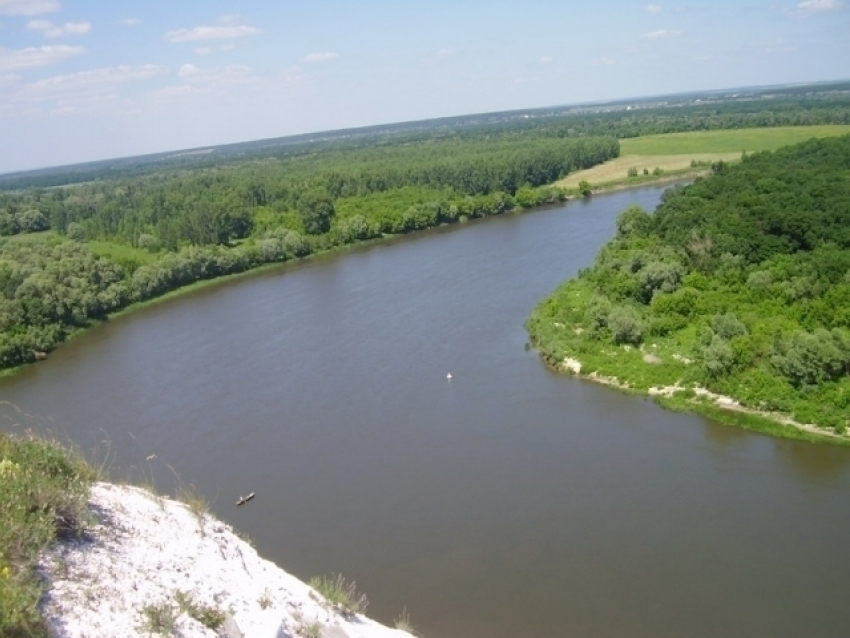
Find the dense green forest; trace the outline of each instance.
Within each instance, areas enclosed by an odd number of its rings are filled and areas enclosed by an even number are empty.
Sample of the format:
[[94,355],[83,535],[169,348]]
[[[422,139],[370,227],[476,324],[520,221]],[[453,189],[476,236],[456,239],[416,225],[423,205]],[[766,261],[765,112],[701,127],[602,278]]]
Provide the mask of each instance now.
[[0,249],[0,367],[10,367],[35,360],[75,331],[132,303],[147,300],[181,286],[362,241],[565,199],[565,191],[547,185],[560,177],[617,156],[620,146],[615,138],[551,138],[528,134],[493,138],[443,139],[349,148],[332,145],[322,150],[283,159],[246,160],[239,164],[60,187],[0,193]]
[[736,166],[715,164],[711,175],[688,186],[669,190],[653,215],[633,206],[619,216],[616,237],[602,249],[593,265],[537,306],[527,325],[542,355],[557,366],[570,357],[581,363],[581,373],[611,376],[637,391],[671,385],[679,399],[696,399],[699,386],[736,399],[744,408],[789,414],[797,421],[845,432],[850,420],[850,135],[838,138],[814,140],[795,146],[749,156]]

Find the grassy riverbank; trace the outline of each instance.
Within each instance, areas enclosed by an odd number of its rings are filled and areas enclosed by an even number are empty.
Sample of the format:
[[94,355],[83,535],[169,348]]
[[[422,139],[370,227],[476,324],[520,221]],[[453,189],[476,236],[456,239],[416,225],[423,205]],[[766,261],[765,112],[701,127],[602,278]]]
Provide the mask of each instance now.
[[850,135],[837,139],[813,141],[770,154],[756,155],[734,167],[717,167],[713,176],[667,195],[653,216],[634,206],[620,215],[616,237],[602,249],[595,263],[539,305],[528,320],[529,333],[543,356],[552,366],[637,393],[655,395],[668,406],[700,412],[718,420],[775,435],[847,444],[850,415],[850,238],[846,231],[850,212],[850,183],[845,176],[850,164]]

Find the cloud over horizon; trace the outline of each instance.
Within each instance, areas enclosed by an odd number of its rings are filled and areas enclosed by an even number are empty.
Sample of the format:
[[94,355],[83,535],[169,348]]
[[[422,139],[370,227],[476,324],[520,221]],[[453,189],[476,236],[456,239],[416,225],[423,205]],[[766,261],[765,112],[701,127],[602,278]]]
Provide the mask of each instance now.
[[87,22],[67,22],[63,25],[55,25],[48,20],[39,19],[31,20],[27,25],[27,29],[31,30],[40,31],[46,37],[60,37],[64,35],[83,35],[88,34],[91,30],[91,24]]
[[31,16],[60,11],[62,6],[57,0],[0,0],[0,14],[4,15]]
[[54,45],[52,46],[31,47],[23,49],[13,50],[0,48],[0,71],[9,71],[48,65],[85,53],[85,48],[65,45]]

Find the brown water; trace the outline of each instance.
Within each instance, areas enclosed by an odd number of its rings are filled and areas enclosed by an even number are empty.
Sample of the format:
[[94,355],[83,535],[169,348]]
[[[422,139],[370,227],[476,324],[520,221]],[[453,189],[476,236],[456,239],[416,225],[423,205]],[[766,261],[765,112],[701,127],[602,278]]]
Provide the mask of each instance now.
[[[651,188],[607,195],[552,210],[494,218],[280,269],[153,307],[90,331],[15,378],[0,381],[0,397],[38,416],[38,427],[67,436],[85,450],[110,450],[115,473],[151,477],[165,490],[174,489],[170,465],[212,502],[212,511],[252,537],[261,553],[302,578],[338,572],[354,579],[371,600],[370,613],[388,623],[406,607],[421,635],[430,638],[669,636],[850,636],[850,450],[772,439],[662,410],[649,401],[549,372],[525,345],[523,321],[535,303],[563,280],[590,264],[598,248],[612,236],[616,214],[633,201],[652,209],[661,192]],[[251,505],[236,509],[234,499],[249,490],[258,493]]]

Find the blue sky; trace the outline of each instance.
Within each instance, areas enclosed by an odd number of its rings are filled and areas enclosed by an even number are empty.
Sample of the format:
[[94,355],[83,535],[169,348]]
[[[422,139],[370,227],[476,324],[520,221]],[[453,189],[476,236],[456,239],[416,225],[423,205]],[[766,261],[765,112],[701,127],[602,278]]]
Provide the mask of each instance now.
[[0,172],[323,130],[454,115],[717,88],[850,78],[850,10],[846,0],[676,0],[575,2],[540,0],[433,0],[427,3],[384,0],[240,0],[145,0],[0,0]]

